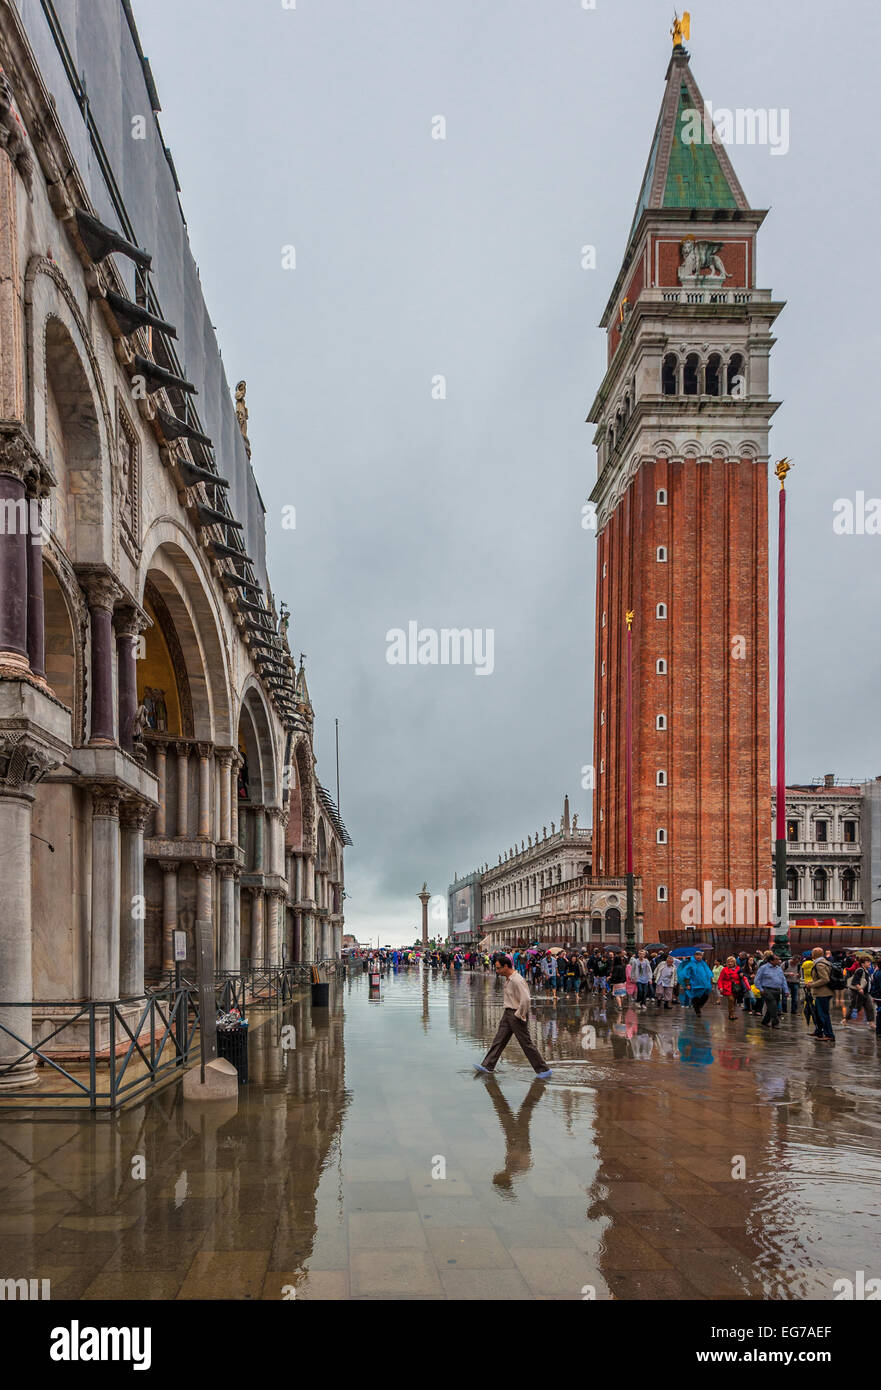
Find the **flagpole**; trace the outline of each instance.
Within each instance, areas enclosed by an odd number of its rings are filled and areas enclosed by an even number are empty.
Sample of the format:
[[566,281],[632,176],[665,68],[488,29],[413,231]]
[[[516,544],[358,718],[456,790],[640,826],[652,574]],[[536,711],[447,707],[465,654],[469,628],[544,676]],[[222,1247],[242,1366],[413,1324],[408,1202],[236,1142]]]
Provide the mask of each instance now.
[[627,948],[632,952],[636,942],[634,896],[633,848],[632,765],[632,625],[634,617],[633,611],[626,611],[626,696],[626,888],[627,898],[625,931]]
[[789,932],[787,878],[786,803],[785,739],[785,689],[786,585],[785,581],[786,539],[786,502],[785,479],[793,464],[787,457],[776,463],[775,474],[780,483],[778,507],[777,662],[776,777],[776,838],[775,849],[776,921],[774,929],[774,951],[781,959],[788,960],[791,954]]

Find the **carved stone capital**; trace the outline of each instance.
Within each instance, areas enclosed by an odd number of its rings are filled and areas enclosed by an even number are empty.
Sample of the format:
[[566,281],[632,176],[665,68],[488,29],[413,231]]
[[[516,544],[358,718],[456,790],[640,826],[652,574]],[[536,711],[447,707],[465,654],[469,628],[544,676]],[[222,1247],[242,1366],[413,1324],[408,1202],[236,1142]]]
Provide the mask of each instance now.
[[64,755],[50,746],[41,742],[25,730],[1,729],[0,734],[0,794],[27,793],[30,788],[38,783],[50,772],[64,761]]
[[158,860],[159,866],[162,873],[165,874],[177,873],[180,864],[176,861],[166,860]]
[[117,600],[123,596],[123,590],[110,572],[102,568],[78,568],[77,573],[80,586],[86,595],[89,610],[101,609],[112,613]]
[[195,864],[197,875],[201,878],[209,878],[213,876],[214,870],[214,864],[210,861],[202,861]]
[[190,753],[190,745],[185,742],[176,742],[174,745],[174,749],[179,759],[189,759]]
[[124,801],[120,808],[120,820],[121,828],[125,830],[143,832],[146,826],[150,813],[151,808],[140,802]]
[[213,745],[210,743],[199,742],[196,746],[197,751],[200,758],[205,760],[209,759],[213,750]]
[[45,466],[33,440],[20,422],[13,420],[2,420],[0,424],[0,473],[12,476],[25,484],[32,476],[40,477]]
[[118,789],[114,787],[109,787],[102,784],[95,784],[90,787],[93,817],[119,818],[121,797]]
[[129,637],[133,640],[139,637],[141,633],[152,627],[152,621],[144,611],[132,605],[125,605],[115,610],[114,616],[114,625],[116,633],[120,636]]

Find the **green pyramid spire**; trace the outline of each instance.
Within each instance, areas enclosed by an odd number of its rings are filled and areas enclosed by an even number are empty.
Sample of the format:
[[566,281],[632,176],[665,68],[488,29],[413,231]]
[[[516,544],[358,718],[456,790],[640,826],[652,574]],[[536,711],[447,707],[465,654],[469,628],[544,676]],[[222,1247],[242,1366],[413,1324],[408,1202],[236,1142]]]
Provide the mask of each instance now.
[[713,138],[712,124],[704,114],[704,102],[690,69],[688,52],[679,45],[674,50],[666,76],[667,83],[630,233],[631,240],[644,210],[655,208],[673,208],[711,210],[748,210],[749,206],[724,146]]

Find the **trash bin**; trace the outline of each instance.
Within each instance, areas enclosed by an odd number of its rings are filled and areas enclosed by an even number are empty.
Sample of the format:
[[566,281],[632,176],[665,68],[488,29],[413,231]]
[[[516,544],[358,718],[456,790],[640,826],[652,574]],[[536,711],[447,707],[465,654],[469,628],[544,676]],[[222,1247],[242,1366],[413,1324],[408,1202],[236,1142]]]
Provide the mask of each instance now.
[[311,1002],[314,1007],[329,1007],[329,983],[325,982],[312,983],[311,990]]
[[236,1068],[240,1085],[249,1081],[248,1070],[248,1022],[243,1020],[232,1028],[217,1028],[217,1051],[218,1057],[228,1061]]

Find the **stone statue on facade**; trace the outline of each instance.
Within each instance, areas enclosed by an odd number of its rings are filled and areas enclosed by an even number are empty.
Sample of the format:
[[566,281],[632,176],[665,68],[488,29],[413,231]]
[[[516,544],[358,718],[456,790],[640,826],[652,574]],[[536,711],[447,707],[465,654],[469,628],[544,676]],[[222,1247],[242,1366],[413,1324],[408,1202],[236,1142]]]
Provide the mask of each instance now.
[[247,455],[251,459],[251,447],[248,435],[248,425],[249,413],[246,402],[247,383],[243,379],[237,385],[235,390],[236,416],[244,442]]
[[578,813],[574,813],[572,820],[572,825],[571,827],[573,834],[577,828],[578,820]]

